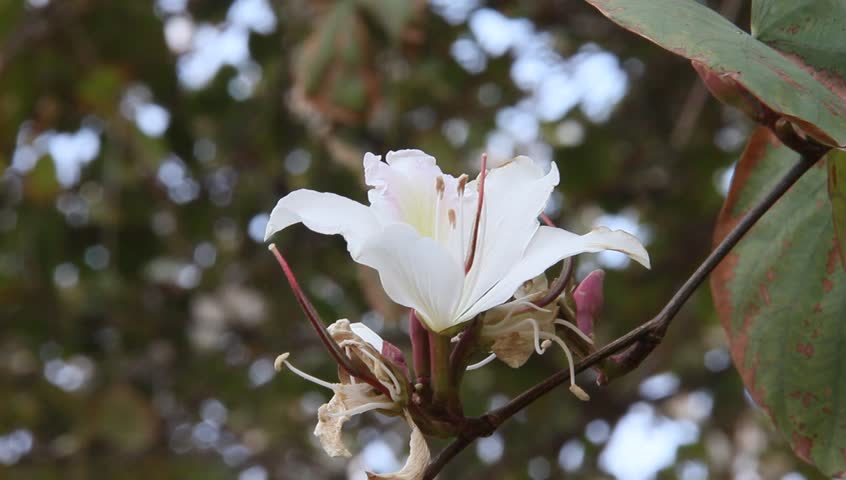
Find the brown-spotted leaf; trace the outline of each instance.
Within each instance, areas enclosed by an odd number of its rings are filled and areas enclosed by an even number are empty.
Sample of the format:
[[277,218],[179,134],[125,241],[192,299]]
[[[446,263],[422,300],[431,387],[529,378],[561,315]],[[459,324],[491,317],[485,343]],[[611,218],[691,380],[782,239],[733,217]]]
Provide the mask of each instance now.
[[846,2],[839,0],[755,0],[752,4],[751,30],[753,35],[760,40],[783,53],[810,72],[814,77],[846,101],[846,19]]
[[[846,277],[838,256],[824,164],[820,163],[803,176],[749,232],[711,276],[711,289],[721,321],[728,335],[734,362],[752,396],[784,435],[797,455],[831,476],[844,476],[846,468],[846,359],[842,347],[846,341]],[[721,240],[739,220],[779,179],[798,159],[798,155],[780,144],[768,130],[760,126],[752,136],[738,164],[728,197],[718,220],[715,241]]]
[[829,195],[832,206],[832,215],[837,238],[841,262],[844,268],[846,268],[846,152],[837,150],[829,152],[826,159],[828,168],[828,187]]
[[677,54],[706,66],[716,74],[729,77],[770,109],[787,118],[817,140],[828,145],[846,146],[846,103],[808,72],[778,52],[737,27],[716,12],[693,0],[586,0],[609,18],[623,27]]
[[[752,6],[752,32],[754,36],[782,53],[808,72],[846,102],[846,24],[846,2],[839,0],[794,0],[787,2],[780,0],[756,0]],[[834,224],[837,233],[842,262],[846,267],[846,177],[846,156],[845,152],[832,151],[827,158],[829,177],[829,193],[833,208]]]

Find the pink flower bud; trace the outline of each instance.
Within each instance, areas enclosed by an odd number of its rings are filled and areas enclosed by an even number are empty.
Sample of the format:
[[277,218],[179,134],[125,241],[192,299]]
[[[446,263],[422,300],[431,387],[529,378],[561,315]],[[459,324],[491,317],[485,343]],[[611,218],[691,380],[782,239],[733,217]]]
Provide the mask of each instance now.
[[403,352],[396,346],[388,342],[383,340],[381,355],[402,369],[407,372],[408,368],[405,360]]
[[601,314],[604,303],[603,290],[604,270],[594,270],[580,283],[573,293],[573,297],[576,304],[576,319],[577,327],[584,333],[589,336],[593,336],[593,327]]

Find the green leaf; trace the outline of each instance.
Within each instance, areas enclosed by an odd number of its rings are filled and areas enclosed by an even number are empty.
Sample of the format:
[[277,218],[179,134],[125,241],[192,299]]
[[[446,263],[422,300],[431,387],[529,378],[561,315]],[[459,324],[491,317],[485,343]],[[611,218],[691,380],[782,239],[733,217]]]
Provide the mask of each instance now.
[[414,0],[358,0],[359,4],[368,15],[375,19],[393,41],[397,41],[401,39],[405,30],[419,12],[419,3]]
[[846,146],[846,103],[807,72],[775,50],[749,35],[712,10],[692,0],[586,0],[612,20],[628,30],[632,31],[681,56],[703,64],[718,74],[732,78],[774,111],[786,117],[818,140],[829,145]]
[[[711,288],[720,318],[729,338],[733,358],[747,388],[757,403],[771,418],[790,443],[797,455],[816,466],[827,475],[842,476],[846,473],[846,358],[841,351],[846,339],[846,275],[838,257],[829,199],[826,193],[826,171],[821,163],[806,173],[752,229],[711,275]],[[766,128],[757,127],[737,167],[729,195],[718,220],[715,240],[719,241],[798,159],[798,155],[780,144]]]
[[827,154],[828,176],[828,188],[829,196],[832,206],[833,223],[835,228],[842,266],[846,269],[846,152],[835,150]]
[[375,105],[379,104],[381,93],[379,87],[381,78],[372,53],[372,35],[354,0],[342,0],[332,5],[303,42],[294,65],[295,90],[310,108],[318,111],[326,117],[340,123],[358,125],[365,121]]
[[846,61],[846,3],[841,0],[792,0],[788,2],[781,0],[754,0],[752,8],[752,33],[755,37],[778,50],[791,55],[792,59],[813,69],[810,73],[842,98],[846,100]]

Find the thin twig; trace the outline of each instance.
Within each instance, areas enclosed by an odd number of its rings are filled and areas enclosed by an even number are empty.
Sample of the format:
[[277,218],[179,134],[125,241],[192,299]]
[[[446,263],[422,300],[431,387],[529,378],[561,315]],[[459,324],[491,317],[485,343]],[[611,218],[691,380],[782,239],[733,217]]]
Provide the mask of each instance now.
[[[589,355],[575,365],[575,372],[578,373],[643,340],[653,348],[660,343],[667,328],[683,305],[710,273],[748,231],[790,187],[822,157],[827,150],[809,146],[799,160],[761,201],[752,208],[709,255],[655,317]],[[503,406],[475,419],[469,419],[468,424],[474,426],[470,431],[462,432],[452,443],[443,449],[429,465],[424,476],[424,480],[432,480],[443,468],[447,463],[477,438],[491,434],[505,421],[570,378],[569,371],[565,369],[552,375],[540,383],[522,393]]]

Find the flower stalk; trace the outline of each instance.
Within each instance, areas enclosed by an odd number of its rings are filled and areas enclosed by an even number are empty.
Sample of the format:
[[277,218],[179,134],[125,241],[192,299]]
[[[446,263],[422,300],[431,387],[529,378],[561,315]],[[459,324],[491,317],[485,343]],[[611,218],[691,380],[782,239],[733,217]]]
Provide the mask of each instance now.
[[430,377],[429,338],[429,333],[417,317],[416,312],[412,309],[409,313],[409,325],[410,337],[412,349],[413,365],[416,381],[415,383],[420,385],[424,388],[428,388]]
[[430,370],[433,408],[436,410],[446,410],[449,400],[453,393],[449,361],[451,350],[450,336],[440,335],[433,332],[429,332],[430,362]]

